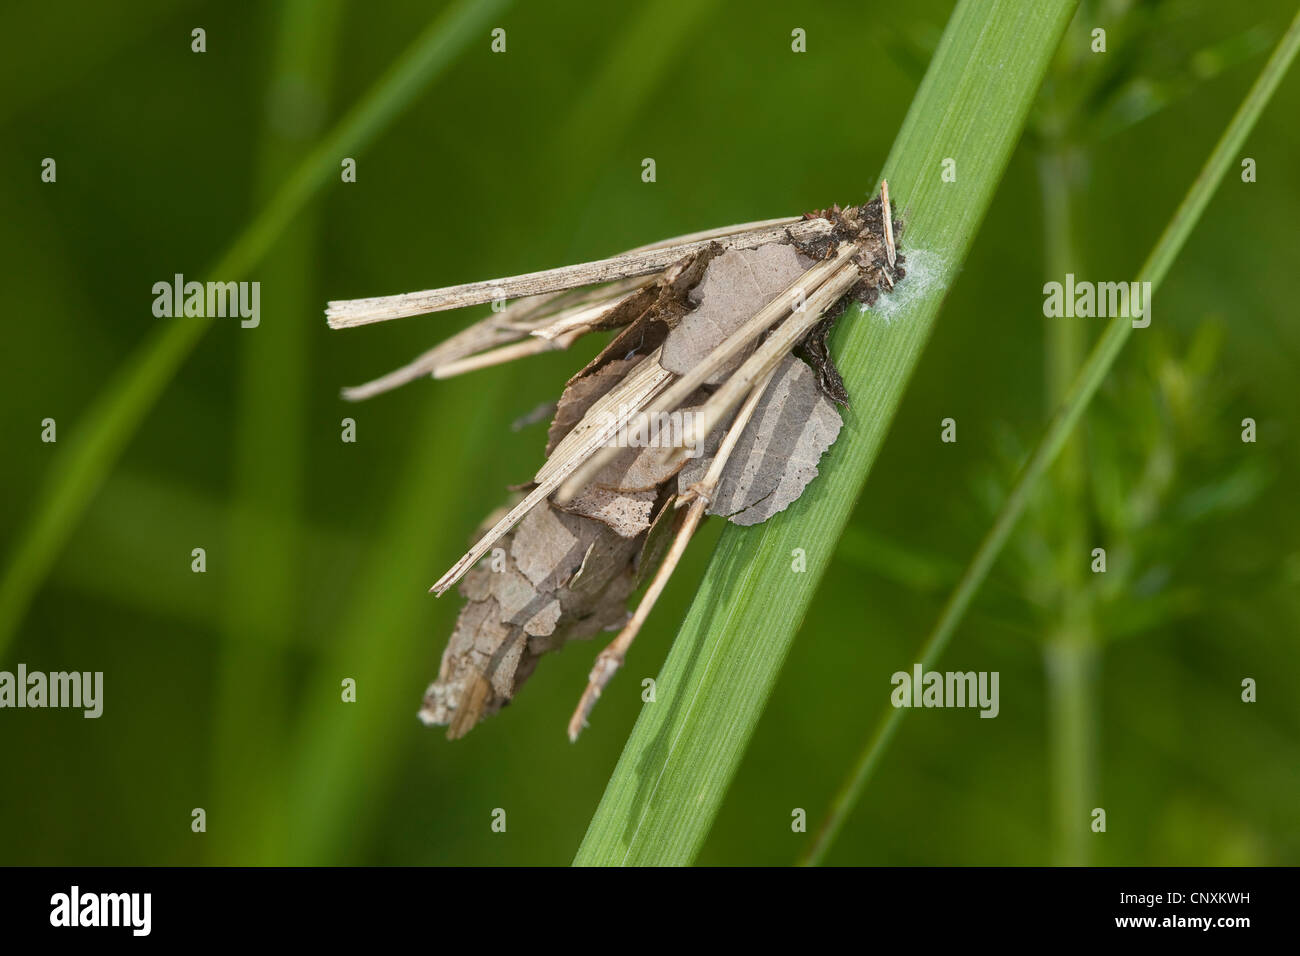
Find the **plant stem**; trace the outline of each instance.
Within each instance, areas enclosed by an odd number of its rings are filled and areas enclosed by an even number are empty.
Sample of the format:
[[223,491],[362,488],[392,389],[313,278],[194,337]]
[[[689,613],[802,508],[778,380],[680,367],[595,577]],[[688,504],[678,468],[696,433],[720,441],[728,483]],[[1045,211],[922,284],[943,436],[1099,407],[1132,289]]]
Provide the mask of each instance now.
[[[286,228],[280,241],[269,251],[259,273],[267,288],[276,289],[275,312],[255,336],[240,336],[241,355],[234,457],[234,495],[226,560],[230,567],[216,668],[210,801],[233,837],[209,844],[214,864],[263,865],[281,860],[288,809],[284,796],[287,727],[291,725],[289,648],[299,617],[301,546],[301,489],[305,459],[306,403],[311,329],[315,319],[313,300],[318,208],[311,207]],[[275,50],[272,89],[301,89],[319,98],[322,114],[333,71],[342,8],[338,0],[289,0],[274,13]],[[258,162],[259,191],[267,198],[292,167],[302,148],[278,115],[268,112]]]
[[1053,858],[1058,865],[1081,866],[1088,864],[1089,796],[1095,793],[1094,777],[1096,736],[1095,676],[1099,654],[1090,631],[1073,629],[1064,621],[1058,631],[1050,638],[1043,651],[1047,682],[1049,715],[1048,730],[1050,753],[1054,841]]
[[[1047,534],[1058,559],[1053,569],[1058,617],[1048,636],[1043,653],[1048,686],[1047,700],[1056,861],[1066,865],[1084,865],[1087,861],[1085,802],[1093,792],[1095,705],[1091,680],[1096,650],[1091,592],[1086,581],[1090,556],[1085,435],[1078,431],[1066,442],[1052,472],[1051,509],[1046,512]],[[1057,135],[1051,135],[1039,164],[1043,195],[1046,273],[1051,280],[1063,281],[1066,271],[1081,272],[1081,262],[1073,241],[1074,227],[1073,213],[1084,161],[1082,154]],[[1049,319],[1046,327],[1047,391],[1051,408],[1064,400],[1070,383],[1078,371],[1084,352],[1084,326],[1072,318]]]

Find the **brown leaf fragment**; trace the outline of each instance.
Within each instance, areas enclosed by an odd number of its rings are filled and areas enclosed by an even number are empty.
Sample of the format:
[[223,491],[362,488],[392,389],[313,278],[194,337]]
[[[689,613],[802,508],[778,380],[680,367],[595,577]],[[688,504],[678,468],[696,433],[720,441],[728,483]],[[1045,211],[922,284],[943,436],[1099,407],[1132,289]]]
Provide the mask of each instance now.
[[459,591],[468,601],[483,601],[492,594],[492,572],[484,567],[480,566],[469,572],[461,581]]
[[564,506],[566,511],[596,520],[604,524],[622,537],[635,537],[645,531],[651,523],[657,491],[623,491],[619,489],[594,485]]
[[[569,579],[565,590],[580,594],[593,594],[607,587],[614,578],[635,559],[639,549],[643,546],[642,539],[626,539],[604,526],[577,516],[570,516],[572,520],[583,521],[599,529],[580,566]],[[562,601],[567,600],[562,591]]]
[[518,626],[531,636],[547,636],[553,631],[560,616],[560,604],[551,592],[535,589],[524,576],[511,568],[494,573],[493,594],[499,605],[502,622]]
[[[665,341],[661,365],[681,376],[706,358],[719,344],[815,263],[788,244],[774,243],[757,249],[727,251],[710,262],[701,282],[687,298],[694,307],[669,334]],[[707,380],[707,384],[719,384],[749,355],[750,348],[723,365]]]
[[511,541],[509,552],[514,564],[533,586],[552,591],[563,585],[581,564],[584,556],[600,532],[589,523],[549,507],[537,507],[522,520]]
[[526,634],[532,637],[544,637],[553,634],[561,618],[562,608],[559,600],[553,598],[524,623],[523,627]]
[[[726,466],[707,512],[746,526],[760,523],[790,505],[817,474],[819,459],[836,438],[843,423],[833,403],[817,388],[815,371],[790,354],[782,360]],[[709,437],[706,454],[691,460],[677,477],[681,494],[703,478],[725,428],[718,428]]]
[[[438,679],[427,689],[420,717],[427,724],[448,725],[448,737],[458,737],[507,704],[534,669],[542,656],[572,640],[589,638],[602,631],[620,628],[627,618],[626,602],[636,583],[635,563],[644,545],[644,535],[625,538],[601,522],[542,505],[530,512],[512,532],[500,539],[505,555],[504,568],[485,561],[463,577],[460,590],[467,600],[442,658]],[[582,587],[569,587],[579,577]]]
[[662,418],[640,429],[631,430],[622,438],[633,445],[621,452],[595,476],[584,492],[559,508],[600,521],[625,538],[639,535],[651,526],[662,486],[673,479],[686,462],[679,456],[669,459],[660,454],[660,448],[681,445],[681,417],[665,413]]
[[638,581],[642,580],[658,567],[672,543],[676,531],[678,511],[674,506],[677,499],[675,495],[670,495],[665,498],[648,530],[635,564],[635,569]]
[[565,387],[596,372],[612,361],[646,355],[661,345],[668,333],[693,306],[688,301],[688,293],[700,283],[713,259],[722,254],[722,247],[714,243],[699,252],[682,257],[660,274],[646,290],[646,298],[638,301],[643,308],[639,315],[623,314],[626,326],[597,357],[570,379]]
[[611,487],[627,492],[654,491],[674,477],[682,466],[682,461],[666,460],[660,453],[661,449],[681,447],[683,442],[683,417],[662,413],[642,431],[635,426],[629,430],[629,440],[634,446],[595,475],[593,484],[603,487]]
[[561,593],[561,606],[567,623],[566,640],[586,640],[602,632],[620,629],[628,618],[627,602],[636,586],[636,577],[629,566],[624,565],[594,600],[584,602],[577,600],[576,592],[566,590]]
[[588,325],[594,331],[605,331],[626,326],[639,319],[654,307],[660,296],[662,288],[661,280],[656,280],[620,299],[597,319]]
[[622,314],[619,322],[628,325],[598,356],[569,380],[557,404],[555,417],[549,429],[546,453],[548,458],[559,443],[595,403],[626,377],[627,373],[665,340],[670,328],[688,311],[687,294],[702,278],[717,249],[709,247],[672,265],[645,290],[637,315]]
[[643,356],[612,360],[589,375],[576,377],[566,386],[556,407],[555,416],[549,429],[546,453],[548,458],[559,443],[595,403],[623,379],[631,368],[640,362]]
[[420,717],[427,724],[450,725],[447,736],[452,739],[463,735],[484,717],[496,712],[512,694],[515,674],[526,643],[522,630],[502,623],[495,600],[489,597],[485,600],[468,602],[462,610],[443,658],[438,680],[426,692]]

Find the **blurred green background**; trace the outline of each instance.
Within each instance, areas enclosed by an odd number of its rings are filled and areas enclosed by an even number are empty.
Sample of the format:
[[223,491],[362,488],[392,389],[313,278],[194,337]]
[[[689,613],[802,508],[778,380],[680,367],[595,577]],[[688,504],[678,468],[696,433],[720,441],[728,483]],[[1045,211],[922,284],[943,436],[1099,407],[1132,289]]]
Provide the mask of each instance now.
[[[5,280],[0,536],[10,557],[59,456],[133,353],[177,320],[153,317],[151,285],[172,278],[261,281],[261,327],[216,320],[103,483],[1,657],[0,669],[104,671],[104,717],[54,710],[0,710],[0,863],[562,864],[570,861],[641,704],[639,682],[663,660],[719,528],[698,539],[577,747],[562,732],[599,645],[577,644],[546,660],[510,707],[453,745],[414,718],[459,606],[424,593],[485,515],[540,464],[545,426],[512,433],[509,423],[549,399],[601,343],[347,406],[337,391],[392,369],[472,319],[446,314],[330,333],[321,314],[326,300],[406,291],[562,265],[693,230],[865,199],[950,11],[950,2],[561,2],[506,5],[370,144],[356,152],[357,182],[330,177],[247,277],[205,274],[304,156],[442,10],[442,3],[136,2],[128,5],[52,2],[0,11],[0,238]],[[910,714],[829,861],[892,864],[1251,864],[1300,862],[1300,561],[1297,255],[1300,83],[1291,76],[1247,143],[1259,180],[1227,179],[1085,422],[1080,486],[1047,485],[939,666],[1001,672],[1001,716],[987,721],[964,709]],[[699,862],[788,864],[809,838],[790,830],[793,807],[815,824],[926,633],[1048,413],[1054,344],[1041,305],[1052,229],[1079,277],[1127,280],[1155,240],[1295,9],[1289,0],[1222,8],[1212,3],[1085,4],[929,347]],[[1091,676],[1083,682],[1082,753],[1063,753],[1047,666],[1062,627],[1082,607]],[[1063,523],[1109,554],[1107,575],[1074,575]],[[1105,807],[1108,832],[1072,840],[1059,808]],[[1068,227],[1043,216],[1055,161],[1067,168]],[[1089,54],[1088,30],[1108,26],[1109,52]],[[1101,331],[1101,319],[1071,319],[1082,344]],[[489,51],[492,26],[507,29],[507,53]],[[39,441],[43,418],[57,419],[58,445]],[[958,420],[957,444],[938,441],[944,417]],[[1240,701],[1244,677],[1259,681],[1258,704]],[[356,418],[357,443],[340,441],[341,418]],[[40,182],[42,158],[57,160],[57,183]],[[1259,423],[1255,445],[1239,440],[1244,417]],[[192,28],[206,29],[207,53],[190,52]],[[191,573],[194,547],[207,549],[207,573]],[[357,703],[339,701],[346,677],[358,681]],[[494,808],[508,811],[507,833],[489,829]],[[641,182],[642,158],[656,159],[657,182]],[[791,52],[793,28],[807,31],[807,53]],[[193,808],[207,810],[207,832],[191,832]]]

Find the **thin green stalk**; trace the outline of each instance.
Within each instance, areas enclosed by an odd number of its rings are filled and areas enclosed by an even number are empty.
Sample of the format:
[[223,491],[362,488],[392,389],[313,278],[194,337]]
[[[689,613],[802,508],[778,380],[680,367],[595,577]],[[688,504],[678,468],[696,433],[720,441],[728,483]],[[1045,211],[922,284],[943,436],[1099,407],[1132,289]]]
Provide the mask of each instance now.
[[[1052,54],[1075,8],[1074,0],[1048,0],[1030,5],[1014,0],[963,0],[956,8],[883,170],[901,207],[909,211],[906,242],[910,276],[891,303],[888,323],[860,310],[846,315],[836,342],[837,360],[855,404],[817,482],[788,510],[755,529],[726,528],[684,624],[657,681],[657,702],[644,707],[577,855],[578,865],[691,863],[704,840],[806,610],[879,449],[930,331],[942,300],[968,250],[1003,173]],[[946,158],[955,161],[957,182],[942,181]]]
[[[290,724],[290,644],[298,624],[301,569],[301,493],[305,455],[307,376],[310,332],[317,327],[314,284],[319,207],[313,205],[288,226],[258,272],[268,295],[265,320],[255,335],[239,336],[241,355],[234,456],[234,496],[228,552],[215,558],[229,564],[223,631],[217,658],[211,803],[232,838],[209,843],[216,862],[248,864],[281,862],[287,806],[283,796],[286,727]],[[275,10],[276,51],[270,81],[272,90],[299,89],[320,97],[321,112],[333,72],[342,7],[338,0],[290,0]],[[258,171],[259,191],[268,197],[301,155],[301,132],[268,109]]]
[[[1056,618],[1042,651],[1050,690],[1047,699],[1056,860],[1067,865],[1083,865],[1088,861],[1084,806],[1094,791],[1092,755],[1096,733],[1093,675],[1096,652],[1091,590],[1086,586],[1088,544],[1088,510],[1085,435],[1079,431],[1067,441],[1053,470],[1050,494],[1054,506],[1045,513],[1046,534],[1057,558],[1052,571],[1056,584]],[[1081,272],[1081,263],[1074,245],[1074,206],[1078,198],[1083,156],[1057,135],[1050,135],[1039,168],[1043,191],[1046,275],[1058,281],[1068,271]],[[1062,320],[1047,324],[1047,393],[1051,408],[1062,402],[1084,356],[1084,325],[1076,321]]]
[[[1131,330],[1131,319],[1116,317],[1108,325],[1020,473],[1008,497],[945,606],[919,657],[926,666],[938,659],[1017,522],[1042,475],[1054,459],[1116,359]],[[1151,281],[1153,291],[1162,282],[1224,176],[1236,163],[1239,150],[1282,79],[1300,47],[1300,15],[1299,11],[1139,271],[1139,281]],[[818,835],[801,861],[806,864],[819,864],[842,827],[907,710],[892,708],[886,711],[834,799]]]
[[1095,758],[1097,727],[1096,677],[1100,652],[1090,631],[1074,628],[1067,619],[1044,646],[1043,655],[1048,691],[1048,742],[1051,759],[1053,858],[1057,865],[1086,866],[1089,860],[1088,845],[1090,799],[1096,795]]
[[[173,319],[160,326],[117,373],[92,405],[74,440],[60,454],[29,521],[11,554],[0,588],[0,659],[6,654],[31,601],[103,481],[172,378],[213,322],[208,319]],[[240,281],[250,273],[309,199],[338,173],[340,158],[359,152],[472,40],[482,40],[488,23],[510,0],[460,0],[435,19],[360,101],[311,152],[258,215],[204,274],[225,281]]]

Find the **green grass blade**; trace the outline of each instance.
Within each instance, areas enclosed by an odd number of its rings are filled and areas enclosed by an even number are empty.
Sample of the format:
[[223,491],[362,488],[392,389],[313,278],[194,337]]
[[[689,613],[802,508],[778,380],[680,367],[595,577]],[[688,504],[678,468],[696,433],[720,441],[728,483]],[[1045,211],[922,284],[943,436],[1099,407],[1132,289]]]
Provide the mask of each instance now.
[[[1020,473],[1015,485],[942,611],[918,658],[926,670],[937,661],[1020,517],[1037,484],[1052,463],[1113,364],[1132,330],[1130,318],[1117,317],[1109,323]],[[1138,273],[1138,281],[1151,281],[1153,290],[1162,282],[1221,181],[1238,159],[1240,149],[1300,48],[1300,12],[1294,19]],[[827,817],[803,862],[813,864],[819,863],[839,832],[907,711],[902,708],[890,708],[882,717],[846,781],[834,799]]]
[[[957,7],[885,165],[884,174],[906,216],[909,278],[892,301],[887,321],[859,310],[844,317],[836,344],[837,361],[854,400],[844,431],[823,463],[823,474],[792,507],[758,528],[727,527],[681,631],[657,680],[657,702],[644,707],[575,859],[578,865],[691,863],[704,840],[806,610],[878,451],[928,336],[945,293],[972,242],[1019,136],[1045,70],[1076,5],[1066,0],[1027,4],[1013,0],[963,0]],[[956,160],[957,183],[941,182],[943,159]],[[792,551],[803,551],[807,570],[792,572]]]
[[[97,490],[152,407],[212,323],[205,319],[172,320],[153,333],[96,399],[75,438],[55,462],[40,499],[11,554],[0,589],[0,658],[5,654],[32,599]],[[204,274],[231,282],[245,278],[311,197],[337,174],[339,159],[363,149],[473,39],[485,39],[488,23],[510,0],[460,0],[432,22],[376,84],[301,163],[270,202]]]

